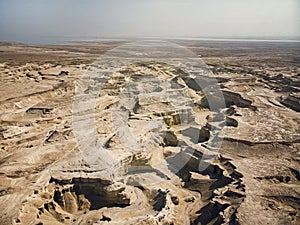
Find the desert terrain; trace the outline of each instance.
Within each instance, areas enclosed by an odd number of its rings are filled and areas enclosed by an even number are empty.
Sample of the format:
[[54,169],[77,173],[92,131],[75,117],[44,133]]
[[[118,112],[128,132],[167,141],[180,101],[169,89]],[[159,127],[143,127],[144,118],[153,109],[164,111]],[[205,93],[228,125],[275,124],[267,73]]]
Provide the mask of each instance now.
[[218,224],[300,224],[300,43],[284,42],[238,42],[187,40],[170,40],[167,45],[154,43],[145,47],[128,41],[111,41],[83,42],[61,45],[30,45],[14,43],[0,43],[0,224],[49,225],[72,224],[171,224],[175,225]]

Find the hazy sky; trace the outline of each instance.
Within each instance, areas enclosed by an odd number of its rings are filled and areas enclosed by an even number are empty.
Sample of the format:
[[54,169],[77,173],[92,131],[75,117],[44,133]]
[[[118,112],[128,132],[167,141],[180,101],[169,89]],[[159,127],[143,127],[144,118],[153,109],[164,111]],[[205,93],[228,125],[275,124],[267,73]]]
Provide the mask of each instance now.
[[28,41],[48,37],[59,37],[63,36],[72,37],[125,37],[223,37],[270,36],[300,36],[300,0],[47,0],[0,0],[0,41]]

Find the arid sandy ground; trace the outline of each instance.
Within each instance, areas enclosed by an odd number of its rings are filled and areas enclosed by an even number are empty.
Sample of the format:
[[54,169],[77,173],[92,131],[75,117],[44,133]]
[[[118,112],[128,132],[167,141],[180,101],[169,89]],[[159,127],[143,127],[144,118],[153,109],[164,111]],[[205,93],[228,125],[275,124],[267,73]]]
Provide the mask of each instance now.
[[[213,73],[223,93],[226,106],[219,112],[213,112],[209,109],[203,92],[187,71],[159,62],[147,62],[132,64],[116,72],[106,81],[95,77],[89,89],[97,88],[97,83],[102,83],[104,87],[97,97],[95,121],[98,135],[106,140],[104,148],[120,162],[112,171],[123,179],[116,180],[107,175],[104,164],[95,169],[82,155],[73,131],[73,103],[76,84],[88,68],[99,56],[124,43],[120,42],[84,43],[62,46],[34,46],[4,43],[0,44],[0,180],[0,224],[49,224],[245,224],[300,224],[300,218],[300,62],[300,47],[298,43],[241,42],[177,41],[202,59]],[[203,172],[197,170],[204,152],[210,152],[209,143],[214,135],[213,130],[223,126],[222,145],[214,161]],[[132,149],[123,143],[128,140],[127,132],[114,132],[114,127],[119,126],[112,118],[115,113],[121,117],[120,123],[124,123],[136,137],[141,149]],[[183,110],[174,110],[174,97]],[[184,167],[177,164],[183,159],[187,159]],[[78,114],[86,116],[89,112],[88,108]],[[182,125],[183,118],[190,120]]]

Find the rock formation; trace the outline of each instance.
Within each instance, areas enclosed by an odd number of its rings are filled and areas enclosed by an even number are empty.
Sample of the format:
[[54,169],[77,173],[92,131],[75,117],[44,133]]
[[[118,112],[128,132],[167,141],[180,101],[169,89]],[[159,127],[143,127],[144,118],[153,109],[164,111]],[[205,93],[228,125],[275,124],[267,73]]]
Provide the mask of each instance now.
[[[214,95],[214,90],[208,89],[212,84],[205,70],[201,76],[195,77],[195,71],[151,60],[130,64],[109,74],[109,69],[100,64],[95,68],[89,67],[98,55],[121,43],[94,43],[75,46],[45,46],[38,48],[22,45],[0,45],[1,57],[0,137],[1,141],[0,162],[0,224],[37,224],[41,225],[78,224],[242,224],[299,224],[300,183],[299,80],[296,66],[280,67],[276,54],[271,54],[267,65],[262,69],[261,61],[255,62],[256,58],[263,59],[256,47],[248,46],[251,50],[246,58],[236,53],[245,51],[235,46],[194,42],[179,42],[197,53],[201,50],[203,59],[214,73],[214,77],[218,82],[224,99]],[[83,73],[94,69],[102,69],[102,76],[90,76],[80,97],[84,107],[74,112],[74,98]],[[76,132],[84,136],[85,144],[99,144],[102,149],[84,153]],[[226,61],[223,57],[229,49],[236,49],[231,58]],[[225,107],[217,109],[211,107],[210,102],[218,104],[223,102]],[[270,51],[286,52],[285,48],[274,49],[269,46]],[[94,105],[89,97],[92,93],[97,97]],[[95,154],[101,152],[101,156],[110,156],[105,160]],[[211,44],[217,51],[211,52]],[[285,63],[293,64],[287,58]],[[203,89],[199,83],[208,88]]]

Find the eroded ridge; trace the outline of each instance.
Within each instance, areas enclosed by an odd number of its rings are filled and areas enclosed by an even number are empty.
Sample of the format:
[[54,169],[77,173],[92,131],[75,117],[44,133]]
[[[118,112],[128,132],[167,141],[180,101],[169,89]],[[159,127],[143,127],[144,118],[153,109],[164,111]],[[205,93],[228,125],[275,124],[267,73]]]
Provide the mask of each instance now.
[[[299,113],[297,107],[299,83],[299,68],[276,67],[291,59],[268,61],[268,66],[262,66],[244,55],[223,59],[215,55],[237,47],[228,45],[222,50],[218,43],[214,43],[214,48],[199,47],[200,54],[208,54],[205,59],[215,74],[208,73],[208,69],[188,58],[183,65],[174,57],[167,63],[151,59],[118,67],[122,60],[89,66],[83,63],[94,54],[98,58],[99,44],[64,48],[66,52],[55,53],[55,47],[39,48],[14,45],[0,48],[9,56],[8,50],[20,51],[20,57],[28,51],[33,58],[38,57],[40,62],[23,64],[17,61],[0,64],[2,94],[0,104],[1,116],[0,137],[1,143],[0,178],[0,224],[7,224],[197,224],[299,224],[299,170]],[[74,128],[74,113],[84,138],[91,145],[96,143],[109,159],[100,157],[96,148],[92,148],[83,155]],[[223,96],[224,106],[218,109],[211,107],[210,102],[219,103],[223,100],[214,94],[210,75],[217,79]],[[82,96],[76,96],[85,103],[80,110],[72,111],[75,93],[84,81]],[[53,61],[57,55],[72,58],[67,61]],[[85,71],[90,71],[89,79],[79,80]],[[199,51],[196,43],[189,43],[194,52]],[[155,49],[163,56],[167,53],[163,49]],[[248,52],[258,50],[247,45]],[[97,100],[91,105],[91,93]],[[108,46],[101,45],[102,52]],[[273,54],[270,60],[280,54]],[[279,51],[277,47],[272,52]],[[88,51],[87,55],[81,53]]]
[[[96,121],[98,135],[104,139],[103,148],[119,162],[114,167],[113,173],[109,175],[99,160],[99,170],[83,161],[76,160],[68,165],[62,165],[63,169],[53,170],[48,184],[41,193],[36,193],[34,198],[44,203],[35,210],[36,220],[46,224],[48,220],[66,224],[104,224],[108,222],[112,224],[181,224],[236,223],[236,212],[245,196],[245,188],[242,182],[243,175],[237,171],[236,167],[226,158],[216,152],[212,140],[221,141],[216,134],[223,126],[231,126],[236,123],[227,118],[233,113],[230,109],[223,109],[219,112],[213,112],[201,106],[204,96],[200,89],[196,91],[190,88],[191,80],[187,78],[189,74],[176,70],[173,66],[152,62],[147,62],[132,65],[119,71],[106,81],[96,105]],[[26,216],[26,209],[21,214],[19,221],[23,221]],[[199,171],[200,162],[205,165],[204,170]],[[35,200],[31,200],[24,208],[31,206]],[[85,110],[82,114],[90,112]]]

